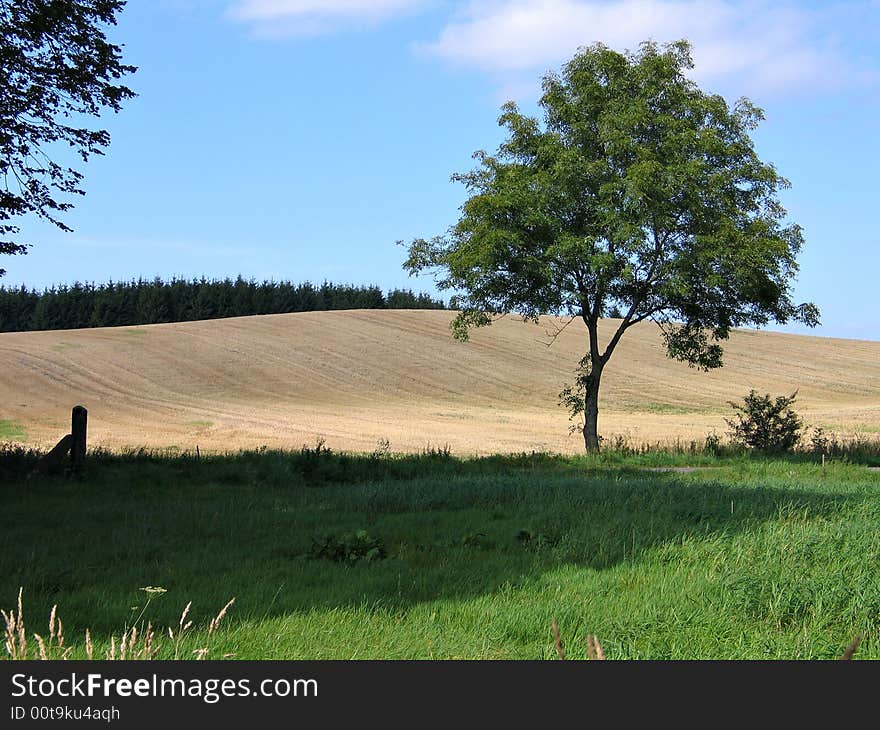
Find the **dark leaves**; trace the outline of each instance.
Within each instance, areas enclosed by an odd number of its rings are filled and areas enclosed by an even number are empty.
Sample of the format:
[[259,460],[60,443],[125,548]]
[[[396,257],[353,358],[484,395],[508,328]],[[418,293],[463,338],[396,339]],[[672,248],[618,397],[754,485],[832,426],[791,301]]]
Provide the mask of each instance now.
[[106,131],[72,126],[66,120],[99,115],[105,109],[119,111],[123,102],[134,96],[134,92],[117,81],[137,69],[121,62],[121,48],[107,41],[105,27],[116,23],[116,17],[125,5],[125,0],[25,0],[0,3],[0,174],[4,179],[0,193],[0,238],[0,253],[24,253],[28,244],[8,240],[20,231],[10,220],[30,213],[69,231],[58,215],[73,207],[64,197],[84,194],[79,186],[82,174],[56,163],[49,157],[56,143],[67,143],[84,163],[94,154],[101,154],[111,141]]
[[668,325],[662,327],[662,333],[669,357],[686,362],[693,366],[706,371],[721,367],[723,351],[720,345],[716,342],[711,342],[706,329],[696,324]]
[[730,434],[734,441],[756,450],[770,453],[791,451],[800,440],[800,433],[803,423],[792,407],[796,397],[796,392],[789,396],[779,396],[774,399],[769,394],[759,395],[754,389],[744,399],[743,404],[730,403],[736,412],[733,418],[725,420],[731,429]]
[[789,184],[773,167],[759,160],[749,134],[763,118],[762,111],[743,98],[731,108],[723,97],[702,92],[684,73],[692,67],[689,44],[682,41],[664,46],[645,42],[636,53],[621,54],[599,44],[581,50],[557,73],[545,76],[541,101],[543,121],[522,114],[513,102],[504,105],[499,122],[508,135],[495,154],[476,153],[477,169],[452,177],[466,186],[468,195],[459,220],[444,237],[413,240],[405,267],[412,273],[434,272],[439,286],[458,291],[457,300],[469,313],[457,322],[456,336],[464,337],[468,327],[490,323],[474,313],[518,313],[532,320],[540,313],[583,317],[588,326],[612,305],[629,314],[620,327],[647,319],[681,323],[682,327],[666,327],[668,354],[705,369],[721,366],[721,341],[732,327],[791,321],[818,323],[816,306],[792,302],[791,289],[804,236],[797,225],[783,225],[785,213],[777,194]]

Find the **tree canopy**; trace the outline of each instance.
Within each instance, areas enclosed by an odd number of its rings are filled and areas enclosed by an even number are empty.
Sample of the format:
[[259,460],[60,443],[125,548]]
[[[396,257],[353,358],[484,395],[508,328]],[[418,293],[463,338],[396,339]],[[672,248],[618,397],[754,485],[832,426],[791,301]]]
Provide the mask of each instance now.
[[[764,114],[745,97],[730,106],[722,96],[705,93],[685,73],[693,67],[689,42],[679,41],[662,47],[647,41],[635,52],[620,53],[598,44],[582,49],[558,72],[543,77],[542,120],[521,114],[514,102],[505,103],[499,121],[508,134],[494,155],[476,152],[477,169],[452,176],[469,192],[458,222],[443,236],[411,241],[405,267],[412,273],[434,271],[439,288],[456,291],[450,305],[460,310],[453,323],[454,335],[466,340],[469,328],[490,324],[495,314],[515,313],[535,322],[542,313],[580,318],[586,326],[587,340],[578,380],[583,403],[585,446],[598,449],[597,419],[601,373],[626,329],[649,319],[659,324],[669,356],[706,370],[722,366],[722,342],[733,327],[797,321],[817,325],[819,312],[813,304],[795,304],[790,287],[798,270],[796,258],[804,242],[801,227],[788,221],[778,193],[790,184],[772,165],[760,161],[750,136]],[[623,315],[609,342],[599,343],[598,320],[610,310]]]
[[119,111],[123,102],[135,93],[117,81],[137,69],[122,63],[120,47],[107,41],[105,27],[114,23],[126,0],[0,0],[0,177],[0,254],[26,253],[28,244],[17,239],[20,229],[13,221],[19,216],[34,215],[69,231],[60,216],[72,207],[68,196],[81,194],[82,173],[56,161],[61,145],[68,145],[84,162],[110,145],[109,133],[81,126],[85,117],[98,117],[104,108]]

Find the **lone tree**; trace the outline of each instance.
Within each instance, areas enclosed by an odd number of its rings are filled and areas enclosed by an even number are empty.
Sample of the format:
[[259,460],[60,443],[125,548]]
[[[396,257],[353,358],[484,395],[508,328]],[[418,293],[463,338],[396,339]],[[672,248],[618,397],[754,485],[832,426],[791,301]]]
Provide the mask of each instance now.
[[0,0],[0,200],[0,254],[25,254],[29,244],[13,240],[20,231],[13,218],[31,214],[57,225],[61,230],[70,231],[59,216],[73,206],[64,196],[80,194],[81,172],[52,160],[62,144],[71,147],[84,163],[109,145],[109,133],[80,126],[83,117],[98,116],[105,107],[118,112],[123,101],[135,95],[129,88],[115,82],[137,69],[121,62],[121,48],[108,42],[103,28],[116,23],[116,17],[125,5],[125,0]]
[[[794,304],[790,292],[803,239],[800,226],[783,223],[785,212],[776,196],[789,182],[758,158],[749,135],[764,114],[744,97],[731,108],[721,96],[706,94],[684,75],[693,65],[687,40],[659,46],[643,42],[638,52],[619,53],[599,44],[581,50],[557,73],[543,78],[544,123],[520,113],[512,101],[503,106],[499,124],[509,132],[495,155],[477,151],[478,168],[452,177],[470,192],[459,221],[442,237],[412,240],[404,267],[411,273],[434,271],[439,288],[457,290],[451,304],[460,311],[452,324],[455,337],[466,340],[469,328],[489,325],[496,314],[515,313],[535,323],[541,313],[580,318],[586,326],[588,345],[579,373],[584,415],[583,434],[587,451],[598,450],[598,398],[603,371],[625,331],[641,321],[654,320],[661,328],[669,356],[705,370],[722,366],[722,346],[732,327],[800,321],[814,327],[820,314],[813,304]],[[615,311],[623,316],[609,341],[600,344],[598,326],[602,313]]]

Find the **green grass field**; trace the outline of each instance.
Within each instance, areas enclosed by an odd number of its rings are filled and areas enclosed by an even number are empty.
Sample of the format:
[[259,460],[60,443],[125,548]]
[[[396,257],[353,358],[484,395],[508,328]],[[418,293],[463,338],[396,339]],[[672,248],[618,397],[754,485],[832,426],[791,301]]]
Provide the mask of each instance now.
[[[26,633],[45,633],[50,609],[56,603],[74,657],[84,657],[83,634],[88,626],[98,654],[131,623],[161,627],[159,657],[190,657],[196,649],[209,648],[208,658],[554,658],[551,621],[556,618],[570,658],[585,657],[585,634],[597,634],[609,659],[793,659],[838,657],[857,634],[865,635],[856,658],[880,657],[880,473],[839,461],[822,466],[805,457],[783,460],[677,455],[562,457],[535,455],[462,460],[445,454],[351,456],[312,450],[294,453],[254,452],[225,457],[98,454],[81,476],[23,479],[28,458],[6,460],[0,539],[0,606],[9,611],[23,586]],[[177,643],[167,635],[190,600],[193,625]],[[690,473],[647,471],[644,467],[702,462],[710,468]],[[208,637],[207,623],[232,596],[237,599],[218,630]],[[141,587],[163,587],[165,594],[146,594]]]
[[23,426],[15,421],[7,420],[0,420],[0,441],[20,441],[24,440],[26,436],[26,432]]

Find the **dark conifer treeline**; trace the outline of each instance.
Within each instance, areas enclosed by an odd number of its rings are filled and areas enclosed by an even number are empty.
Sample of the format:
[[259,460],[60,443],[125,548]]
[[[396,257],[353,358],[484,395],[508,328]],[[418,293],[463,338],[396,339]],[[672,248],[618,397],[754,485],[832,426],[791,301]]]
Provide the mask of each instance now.
[[234,280],[194,280],[174,279],[169,282],[158,279],[96,285],[91,283],[55,286],[40,293],[34,290],[0,287],[0,332],[50,330],[176,322],[252,315],[324,310],[359,309],[444,309],[446,304],[425,294],[416,294],[409,290],[394,289],[385,294],[376,286],[356,286],[325,283],[317,287],[309,283],[294,284],[288,281],[259,283],[239,277]]

